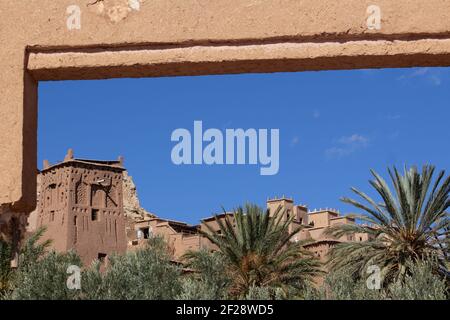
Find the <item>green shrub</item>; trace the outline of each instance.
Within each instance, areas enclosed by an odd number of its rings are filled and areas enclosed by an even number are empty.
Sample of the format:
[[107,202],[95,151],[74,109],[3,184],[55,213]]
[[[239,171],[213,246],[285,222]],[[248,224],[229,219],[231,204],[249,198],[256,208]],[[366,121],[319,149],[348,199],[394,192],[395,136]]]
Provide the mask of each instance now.
[[[104,271],[100,272],[101,263],[97,261],[83,271],[81,281],[81,290],[70,290],[67,286],[68,277],[67,268],[71,265],[81,266],[80,258],[73,252],[63,254],[52,252],[45,254],[49,242],[37,243],[43,231],[39,231],[24,243],[19,259],[19,268],[14,270],[10,266],[11,251],[9,244],[0,241],[0,299],[56,299],[60,300],[73,299],[104,299],[141,300],[145,299],[218,300],[234,298],[229,292],[232,281],[224,268],[226,257],[219,252],[210,253],[206,251],[192,252],[184,256],[185,269],[189,273],[182,274],[182,267],[171,262],[164,239],[158,238],[150,239],[146,247],[141,250],[111,257]],[[251,285],[242,299],[249,300],[297,299],[310,300],[362,300],[383,299],[406,300],[448,300],[448,283],[436,271],[436,265],[429,261],[407,261],[407,272],[405,276],[378,290],[368,290],[366,279],[345,269],[338,269],[328,273],[320,287],[305,286],[295,283],[285,287]]]
[[251,286],[247,294],[244,299],[245,300],[257,300],[261,301],[268,300],[283,300],[287,298],[285,292],[280,288],[263,287]]
[[446,281],[433,273],[435,269],[430,262],[423,262],[411,263],[410,261],[409,266],[410,273],[402,281],[398,281],[389,286],[388,290],[388,297],[395,300],[446,300],[448,288],[447,289]]
[[367,287],[366,279],[361,279],[344,269],[343,270],[333,271],[327,275],[321,288],[318,289],[315,296],[320,299],[335,300],[376,300],[382,298],[382,292],[379,290],[372,290]]
[[199,279],[191,277],[187,277],[182,280],[181,293],[175,298],[178,300],[219,300],[225,298],[225,294],[222,294],[217,297],[217,293],[215,289],[215,285],[211,286],[210,283],[205,282]]
[[71,265],[81,266],[81,259],[73,252],[61,254],[55,252],[51,252],[40,259],[32,263],[23,269],[19,268],[14,281],[14,290],[10,298],[19,300],[23,299],[30,300],[62,300],[77,299],[79,296],[79,291],[75,290],[70,290],[67,286],[67,280],[69,276],[66,269]]
[[248,291],[247,295],[245,296],[245,300],[271,300],[272,298],[272,293],[270,289],[266,287],[263,287],[251,286]]
[[107,269],[101,274],[99,270],[99,263],[95,264],[82,275],[82,290],[84,299],[139,300],[161,300],[174,299],[181,291],[180,274],[181,276],[181,268],[170,261],[165,242],[159,238],[149,239],[148,245],[144,249],[133,252],[129,252],[120,256],[113,256],[109,259]]
[[193,272],[188,275],[186,275],[183,281],[183,293],[177,298],[181,299],[196,300],[219,300],[228,299],[228,292],[231,281],[226,272],[224,272],[224,256],[217,252],[210,253],[204,250],[196,252],[188,252],[183,258],[186,268]]
[[443,300],[447,299],[448,287],[445,280],[438,275],[434,273],[436,267],[431,262],[421,261],[412,262],[408,261],[408,268],[409,272],[405,277],[394,282],[387,287],[376,290],[372,290],[367,287],[366,279],[360,279],[359,275],[353,275],[345,269],[332,272],[327,275],[322,286],[316,289],[303,291],[303,299],[322,300],[420,300]]

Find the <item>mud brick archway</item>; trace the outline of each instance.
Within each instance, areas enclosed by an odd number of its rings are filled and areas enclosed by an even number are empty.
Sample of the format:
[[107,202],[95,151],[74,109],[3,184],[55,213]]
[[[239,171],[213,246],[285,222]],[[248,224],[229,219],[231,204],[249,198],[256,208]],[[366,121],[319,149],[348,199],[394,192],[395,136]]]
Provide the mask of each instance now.
[[426,66],[450,66],[450,0],[344,0],[340,1],[320,0],[96,0],[38,0],[8,1],[0,2],[0,130],[0,227],[3,234],[13,233],[21,228],[28,213],[34,209],[36,201],[37,143],[37,90],[39,80],[75,80],[126,77],[150,77],[266,72]]

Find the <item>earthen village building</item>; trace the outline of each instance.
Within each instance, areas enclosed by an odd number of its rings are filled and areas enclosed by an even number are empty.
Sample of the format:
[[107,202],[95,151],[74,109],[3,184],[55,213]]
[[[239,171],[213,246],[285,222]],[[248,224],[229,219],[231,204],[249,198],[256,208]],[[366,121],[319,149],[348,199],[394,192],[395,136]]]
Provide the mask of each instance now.
[[44,226],[48,229],[44,234],[44,239],[52,239],[52,249],[61,252],[75,250],[80,256],[85,264],[89,264],[96,259],[103,260],[113,252],[122,253],[126,251],[127,243],[125,233],[125,224],[122,189],[123,171],[122,159],[115,161],[104,161],[80,159],[73,158],[73,153],[70,149],[63,162],[51,165],[45,160],[43,168],[39,175],[40,185],[38,192],[38,204],[37,211],[31,215],[35,228]]
[[[177,260],[189,250],[216,250],[215,246],[199,231],[206,231],[210,228],[216,231],[220,230],[215,216],[205,218],[197,225],[190,225],[186,223],[162,218],[148,212],[140,206],[134,183],[125,170],[122,158],[110,161],[93,160],[74,158],[73,151],[70,149],[62,162],[52,165],[45,161],[43,168],[38,177],[38,206],[28,220],[28,231],[32,232],[43,226],[47,228],[43,238],[52,240],[52,249],[59,252],[74,250],[79,254],[84,264],[89,265],[95,258],[104,261],[113,253],[120,253],[141,248],[149,237],[160,236],[166,240],[173,259]],[[292,199],[281,197],[267,200],[267,207],[271,215],[281,206],[285,215],[293,218],[291,228],[303,227],[294,240],[311,240],[306,247],[322,260],[325,260],[329,249],[339,242],[368,240],[368,234],[358,234],[337,239],[327,236],[324,232],[327,227],[339,224],[351,224],[356,223],[352,218],[340,215],[339,211],[332,209],[324,209],[311,211],[304,205],[296,205]],[[220,219],[233,219],[233,213],[224,213],[216,216]]]

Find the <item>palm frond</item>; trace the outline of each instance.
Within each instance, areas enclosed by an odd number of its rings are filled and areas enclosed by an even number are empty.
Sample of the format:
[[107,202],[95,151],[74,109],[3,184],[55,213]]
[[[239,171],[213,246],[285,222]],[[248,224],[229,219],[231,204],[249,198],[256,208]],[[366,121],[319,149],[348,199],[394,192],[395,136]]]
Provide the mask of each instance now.
[[313,282],[315,277],[323,272],[321,263],[311,253],[304,249],[305,241],[293,242],[293,238],[301,229],[290,230],[293,218],[288,216],[280,206],[275,212],[265,211],[254,205],[248,204],[243,208],[237,208],[234,212],[232,218],[227,214],[223,220],[220,216],[214,217],[220,232],[215,232],[213,228],[206,224],[207,232],[202,232],[210,241],[218,247],[220,253],[224,258],[225,264],[224,269],[233,281],[229,292],[236,297],[243,297],[251,287],[257,286],[282,288],[298,286]]
[[385,277],[386,282],[403,276],[408,273],[408,261],[427,260],[432,259],[436,262],[436,270],[448,269],[448,231],[450,227],[449,215],[446,211],[449,207],[450,177],[445,177],[445,171],[439,172],[434,180],[435,166],[424,165],[420,173],[417,167],[405,168],[403,174],[396,168],[388,169],[392,190],[388,183],[377,173],[371,169],[373,177],[369,182],[381,200],[377,202],[363,192],[352,187],[352,191],[365,201],[367,205],[346,197],[340,200],[366,212],[358,217],[364,221],[369,222],[371,226],[353,225],[338,225],[330,228],[325,232],[338,238],[347,234],[364,233],[369,234],[369,241],[365,242],[339,244],[331,250],[329,263],[332,268],[350,268],[361,276],[369,265],[378,265]]

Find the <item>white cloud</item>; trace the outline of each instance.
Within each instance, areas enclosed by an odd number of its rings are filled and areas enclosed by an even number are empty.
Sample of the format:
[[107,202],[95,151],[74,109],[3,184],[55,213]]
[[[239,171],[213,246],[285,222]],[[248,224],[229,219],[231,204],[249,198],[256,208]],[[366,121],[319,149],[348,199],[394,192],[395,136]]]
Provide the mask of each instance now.
[[293,137],[290,143],[291,147],[293,147],[298,144],[300,140],[298,136],[294,136],[296,137]]
[[393,121],[394,120],[399,120],[401,117],[401,115],[397,114],[390,114],[388,115],[387,116],[387,120]]
[[351,149],[342,148],[338,147],[333,147],[325,150],[325,153],[328,158],[341,158],[350,154],[353,152]]
[[439,70],[431,68],[417,68],[412,71],[413,72],[407,73],[399,77],[398,80],[403,81],[404,81],[416,78],[422,78],[426,80],[430,83],[435,86],[437,86],[441,85],[442,81],[441,76]]
[[431,68],[419,68],[415,70],[414,71],[411,75],[411,77],[421,76],[426,74],[429,73],[430,69]]
[[341,158],[349,155],[359,150],[368,146],[369,142],[369,138],[359,134],[354,134],[350,136],[344,136],[338,139],[337,140],[336,145],[325,150],[325,155],[329,158]]
[[354,135],[341,137],[338,141],[339,143],[347,145],[366,145],[368,142],[368,138],[358,134],[352,134]]
[[397,139],[400,135],[400,131],[396,130],[398,131],[395,131],[389,134],[388,137],[389,139],[393,140]]
[[442,81],[440,77],[437,75],[431,75],[429,78],[429,79],[432,83],[433,84],[436,86],[437,86],[441,85]]
[[411,72],[402,75],[397,79],[400,80],[404,80],[409,79],[426,75],[429,71],[429,68],[419,68],[417,69],[416,69]]
[[313,118],[316,119],[320,118],[321,115],[319,109],[318,111],[317,109],[313,111]]

